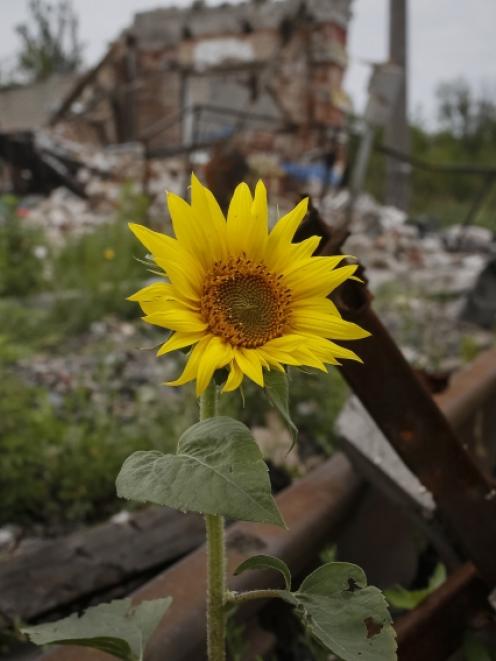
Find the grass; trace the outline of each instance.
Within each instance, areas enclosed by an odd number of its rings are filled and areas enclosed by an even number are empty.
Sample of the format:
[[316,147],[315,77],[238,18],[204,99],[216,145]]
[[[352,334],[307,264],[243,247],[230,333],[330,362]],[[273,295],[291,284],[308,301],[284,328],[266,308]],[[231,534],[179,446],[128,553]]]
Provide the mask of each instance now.
[[0,499],[2,503],[0,523],[42,524],[50,529],[75,523],[99,520],[126,505],[115,497],[114,481],[124,459],[135,450],[158,449],[166,452],[174,450],[177,437],[195,415],[196,402],[166,396],[163,389],[138,388],[131,393],[125,389],[112,391],[111,374],[106,384],[103,376],[98,393],[82,384],[61,398],[56,392],[27,384],[11,369],[4,369],[0,383],[0,475]]
[[[39,230],[31,227],[21,214],[18,200],[10,196],[0,199],[0,259],[2,278],[0,282],[0,455],[0,500],[1,504],[0,523],[42,524],[51,528],[69,524],[97,520],[124,505],[115,498],[114,479],[123,461],[133,450],[155,448],[169,451],[174,447],[177,436],[193,417],[196,407],[195,400],[166,396],[162,388],[152,389],[144,384],[120,385],[119,366],[111,365],[107,359],[115,354],[122,363],[126,352],[105,336],[98,343],[88,338],[88,330],[94,322],[109,318],[126,319],[137,318],[136,307],[124,299],[144,281],[146,273],[134,256],[142,256],[125,222],[129,218],[142,218],[146,212],[146,200],[124,187],[117,215],[89,234],[70,240],[59,252],[44,250],[40,259],[33,251],[36,246],[44,245],[44,237]],[[44,353],[48,362],[58,355],[68,360],[87,351],[93,352],[94,374],[84,374],[61,395],[57,390],[57,382],[48,389],[35,385],[24,377],[27,365]]]

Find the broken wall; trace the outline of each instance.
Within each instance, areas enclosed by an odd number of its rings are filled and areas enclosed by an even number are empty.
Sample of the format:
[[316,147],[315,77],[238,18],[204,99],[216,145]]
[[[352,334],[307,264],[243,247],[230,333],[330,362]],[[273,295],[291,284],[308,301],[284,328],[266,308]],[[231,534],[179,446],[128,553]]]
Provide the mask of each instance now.
[[[137,14],[131,28],[112,46],[112,54],[74,99],[64,121],[89,125],[97,140],[104,144],[134,140],[144,140],[151,150],[166,150],[206,133],[225,137],[236,130],[251,131],[255,142],[257,131],[272,135],[275,143],[279,131],[293,132],[288,149],[296,154],[320,143],[321,135],[316,127],[342,127],[348,100],[342,90],[342,79],[346,64],[346,36],[352,0],[287,0],[276,2],[260,1],[214,7],[194,6],[187,9],[167,8]],[[201,127],[197,116],[186,111],[208,105],[234,112],[232,117],[217,118],[207,130]],[[270,117],[264,128],[259,123],[236,120],[236,112]]]

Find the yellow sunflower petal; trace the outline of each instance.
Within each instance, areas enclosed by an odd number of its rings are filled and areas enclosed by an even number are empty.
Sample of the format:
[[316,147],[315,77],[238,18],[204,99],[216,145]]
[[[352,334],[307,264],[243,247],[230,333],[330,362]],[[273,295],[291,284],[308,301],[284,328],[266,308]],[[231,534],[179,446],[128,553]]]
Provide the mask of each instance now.
[[191,301],[199,302],[203,283],[203,276],[197,265],[196,267],[192,265],[181,265],[177,263],[170,263],[167,267],[167,274],[171,282],[174,286],[179,296]]
[[268,237],[268,216],[267,193],[265,186],[260,179],[257,183],[249,221],[245,231],[246,236],[244,246],[245,252],[250,258],[262,261],[264,256],[265,248]]
[[240,386],[244,376],[243,373],[234,360],[230,363],[230,370],[226,381],[222,389],[222,392],[230,392],[236,389]]
[[264,346],[259,349],[269,362],[274,359],[281,363],[291,365],[305,365],[319,369],[323,371],[327,371],[321,357],[314,349],[315,345],[310,338],[302,335],[292,334],[293,335],[283,336],[267,342]]
[[291,308],[293,311],[297,310],[310,312],[315,311],[320,311],[341,318],[341,314],[335,304],[330,299],[323,296],[318,297],[302,298],[293,302]]
[[204,191],[208,204],[211,216],[215,221],[218,228],[225,233],[226,229],[226,219],[218,202],[212,192],[206,187],[204,187]]
[[294,311],[292,319],[292,327],[296,332],[300,332],[304,334],[315,334],[327,338],[350,340],[368,337],[370,333],[356,324],[334,316],[319,312],[310,312]]
[[352,276],[358,267],[358,265],[350,265],[330,270],[323,264],[318,264],[295,272],[284,278],[285,285],[291,289],[295,300],[305,297],[311,297],[321,295],[327,295]]
[[158,356],[166,355],[165,354],[191,345],[199,341],[203,337],[204,333],[194,333],[174,332],[159,349],[156,354]]
[[262,366],[257,349],[248,349],[236,347],[234,350],[234,358],[240,370],[260,387],[264,387],[263,373]]
[[215,259],[212,255],[209,247],[210,241],[209,237],[212,230],[208,226],[208,218],[198,218],[189,204],[182,198],[172,193],[167,193],[167,203],[172,222],[173,229],[179,243],[204,266],[208,268]]
[[155,312],[144,317],[144,321],[150,324],[159,326],[173,330],[188,333],[193,333],[205,331],[208,325],[202,319],[200,315],[190,310],[177,307],[173,307],[172,309]]
[[253,200],[249,189],[246,183],[241,183],[236,187],[228,209],[227,226],[226,226],[228,245],[231,252],[235,256],[246,250],[246,231],[247,225],[250,221],[251,211]]
[[161,258],[167,261],[171,259],[176,261],[179,257],[180,247],[176,240],[169,236],[152,230],[144,226],[134,223],[129,223],[129,227],[138,240],[142,243],[153,256],[157,258]]
[[299,259],[310,258],[315,252],[322,241],[322,237],[318,236],[311,236],[303,241],[292,245],[292,259]]
[[169,283],[161,282],[155,282],[142,288],[126,299],[134,302],[145,301],[151,301],[172,295],[173,288]]
[[276,224],[270,233],[267,244],[266,255],[266,262],[270,269],[274,263],[276,263],[279,256],[279,250],[290,244],[299,226],[307,212],[308,206],[308,198],[304,198],[289,212],[278,220]]
[[226,227],[226,222],[218,204],[209,190],[205,188],[194,174],[192,174],[191,181],[191,205],[193,212],[197,218],[203,221],[210,254],[214,261],[225,258],[227,254]]
[[215,371],[223,367],[231,361],[233,357],[233,351],[232,347],[217,336],[213,336],[208,344],[205,348],[199,361],[197,373],[196,393],[198,396],[202,394],[209,384]]
[[180,293],[179,289],[170,283],[159,282],[150,285],[143,288],[127,299],[139,303],[144,313],[148,315],[158,312],[177,308],[182,309],[187,308],[198,314],[200,307],[198,298],[188,298]]
[[328,358],[334,357],[332,358],[352,360],[363,364],[363,360],[353,351],[345,347],[339,345],[327,339],[328,345],[327,351],[321,351],[317,350],[317,353],[319,353],[321,358],[326,362],[328,362]]
[[174,386],[179,386],[196,379],[199,362],[205,348],[209,343],[211,336],[207,335],[194,346],[189,356],[183,371],[181,375],[175,380],[167,382],[163,385]]
[[258,353],[266,359],[269,365],[282,364],[296,366],[303,364],[299,358],[295,357],[294,353],[290,353],[279,350],[277,348],[273,348],[268,350],[263,346],[257,349]]
[[170,279],[186,297],[197,297],[202,283],[203,273],[198,264],[177,240],[167,235],[156,232],[143,226],[131,223],[129,227],[135,235],[153,256],[156,262],[165,272]]

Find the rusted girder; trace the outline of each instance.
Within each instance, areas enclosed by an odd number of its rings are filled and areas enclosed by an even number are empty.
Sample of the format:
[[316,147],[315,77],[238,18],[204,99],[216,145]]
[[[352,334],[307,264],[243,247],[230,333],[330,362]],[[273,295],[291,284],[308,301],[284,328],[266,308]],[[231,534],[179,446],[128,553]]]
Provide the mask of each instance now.
[[[345,318],[358,324],[370,332],[372,336],[360,342],[360,354],[364,365],[346,360],[340,370],[343,376],[381,430],[409,468],[433,495],[441,516],[454,534],[459,544],[491,587],[496,586],[496,500],[494,496],[494,482],[480,470],[473,459],[465,449],[438,406],[405,359],[401,351],[370,305],[371,295],[367,287],[354,281],[347,281],[333,294],[333,299]],[[322,255],[338,254],[348,235],[346,228],[332,231],[312,206],[308,219],[297,234],[298,241],[312,234],[319,234],[326,240],[320,251]],[[485,379],[486,387],[491,383],[495,356],[491,354],[490,377]],[[453,415],[453,407],[448,414]]]
[[456,539],[490,586],[496,585],[496,499],[492,497],[494,486],[492,481],[481,472],[461,443],[439,407],[417,377],[388,332],[369,305],[367,293],[358,283],[351,282],[339,289],[337,301],[346,318],[357,323],[371,332],[371,337],[361,342],[360,351],[364,366],[348,361],[340,368],[343,375],[379,427],[406,464],[432,494],[442,517],[456,535]]

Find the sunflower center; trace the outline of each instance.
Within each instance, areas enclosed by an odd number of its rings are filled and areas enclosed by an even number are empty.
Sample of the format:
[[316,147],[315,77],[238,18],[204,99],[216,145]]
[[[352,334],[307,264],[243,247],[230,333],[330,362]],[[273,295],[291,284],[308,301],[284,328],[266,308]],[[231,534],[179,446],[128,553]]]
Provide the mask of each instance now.
[[287,324],[288,310],[291,299],[291,291],[281,284],[282,277],[269,272],[265,265],[252,261],[244,256],[224,262],[217,262],[205,280],[201,301],[201,312],[212,333],[223,338],[233,345],[254,348],[262,345],[271,339],[282,335]]

